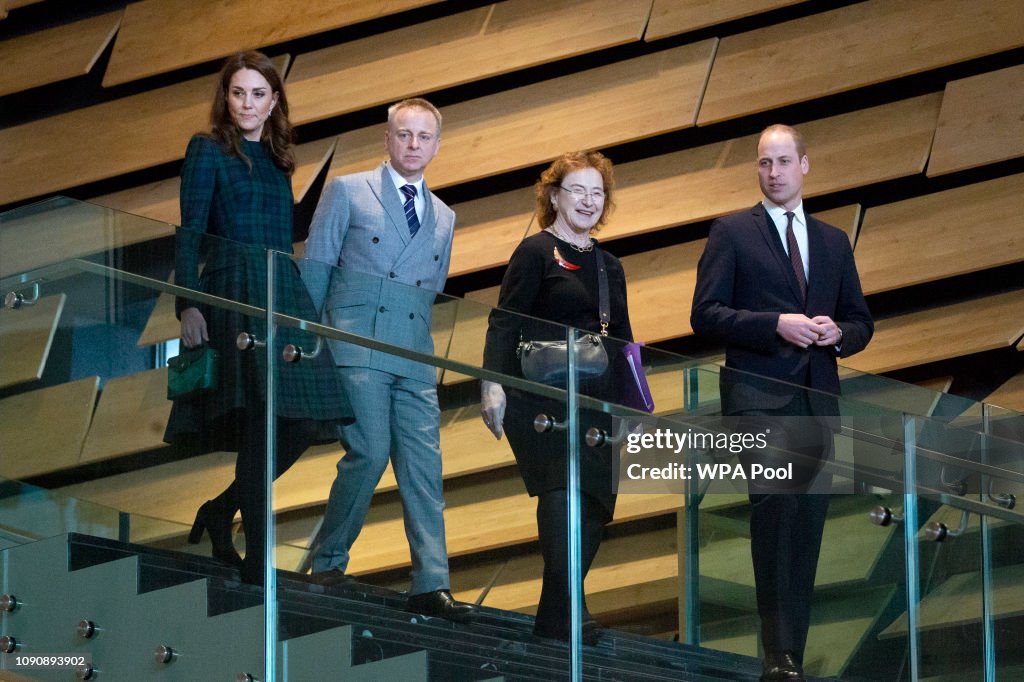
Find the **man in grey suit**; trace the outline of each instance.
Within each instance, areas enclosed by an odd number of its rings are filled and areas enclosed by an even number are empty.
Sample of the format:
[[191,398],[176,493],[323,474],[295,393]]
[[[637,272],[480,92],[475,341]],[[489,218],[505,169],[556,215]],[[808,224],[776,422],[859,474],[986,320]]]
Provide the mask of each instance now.
[[[384,143],[390,159],[373,171],[332,178],[324,189],[306,240],[304,277],[326,325],[425,353],[432,353],[431,314],[435,294],[443,289],[448,274],[455,214],[428,189],[422,173],[439,149],[442,119],[437,109],[424,99],[414,98],[390,106]],[[443,513],[442,470],[435,368],[356,345],[331,340],[331,350],[357,421],[340,429],[345,451],[329,496],[323,524],[314,544],[312,568],[316,582],[328,585],[346,582],[350,548],[359,534],[376,488],[390,457],[403,503],[405,529],[412,557],[412,579],[408,610],[461,622],[471,619],[475,608],[451,597]],[[314,260],[332,267],[314,268]]]

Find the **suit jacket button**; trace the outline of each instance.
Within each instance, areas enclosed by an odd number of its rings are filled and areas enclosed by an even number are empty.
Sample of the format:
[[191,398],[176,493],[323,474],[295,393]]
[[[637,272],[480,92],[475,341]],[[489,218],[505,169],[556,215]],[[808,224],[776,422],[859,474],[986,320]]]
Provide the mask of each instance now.
[[421,286],[421,280],[417,280],[416,282],[416,286]]
[[383,313],[387,310],[386,309],[384,306],[380,306],[379,308],[379,312],[382,313]]
[[409,317],[410,320],[414,319],[414,314],[410,312]]
[[375,244],[379,243],[379,237],[375,237],[377,236],[373,237],[371,241]]
[[434,260],[437,261],[439,260],[439,255],[435,254],[434,256]]
[[390,278],[394,278],[396,277],[396,273],[394,272],[390,272],[389,275]]

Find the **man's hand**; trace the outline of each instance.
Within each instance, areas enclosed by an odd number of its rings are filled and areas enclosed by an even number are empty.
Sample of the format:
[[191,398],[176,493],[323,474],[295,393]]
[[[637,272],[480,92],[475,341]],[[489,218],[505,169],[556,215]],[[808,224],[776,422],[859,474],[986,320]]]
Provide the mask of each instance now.
[[819,346],[836,346],[840,344],[842,338],[841,331],[837,324],[829,316],[817,316],[810,321],[822,327],[824,331],[815,343]]
[[503,427],[503,419],[506,407],[506,396],[501,385],[492,381],[481,380],[481,412],[484,423],[497,439],[501,439]]
[[776,331],[785,341],[804,349],[813,344],[824,345],[819,342],[825,332],[825,328],[819,320],[827,320],[831,322],[827,317],[817,317],[813,320],[802,314],[780,314]]
[[181,327],[181,341],[185,348],[193,348],[209,341],[206,322],[200,311],[196,307],[191,307],[183,310],[180,317]]

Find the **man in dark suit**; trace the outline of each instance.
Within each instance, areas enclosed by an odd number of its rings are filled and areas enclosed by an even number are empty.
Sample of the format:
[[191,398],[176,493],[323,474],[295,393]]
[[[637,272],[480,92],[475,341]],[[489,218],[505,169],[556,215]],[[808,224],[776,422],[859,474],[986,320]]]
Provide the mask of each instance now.
[[[448,273],[455,217],[451,209],[429,191],[422,174],[440,146],[441,115],[431,103],[417,97],[390,106],[384,139],[390,160],[371,171],[333,178],[325,187],[310,228],[305,254],[309,262],[302,273],[326,325],[425,353],[433,353],[431,314],[435,295],[443,289]],[[390,459],[399,486],[412,561],[412,580],[408,609],[461,622],[472,617],[474,608],[451,597],[443,515],[442,467],[439,435],[440,417],[434,367],[361,346],[332,340],[330,344],[342,384],[355,411],[356,423],[341,428],[346,455],[339,461],[321,529],[313,545],[313,577],[322,584],[345,583],[350,548],[359,534],[376,487]]]
[[791,127],[774,124],[761,133],[757,151],[757,166],[763,201],[752,208],[715,221],[699,264],[691,316],[693,331],[726,344],[726,362],[720,378],[722,413],[773,428],[772,446],[783,452],[798,452],[797,479],[781,486],[751,484],[751,549],[765,658],[762,681],[800,680],[817,562],[829,497],[812,484],[820,464],[831,457],[839,384],[836,358],[848,356],[865,348],[873,333],[873,323],[861,289],[848,237],[840,230],[804,214],[802,203],[803,179],[810,169],[801,134]]

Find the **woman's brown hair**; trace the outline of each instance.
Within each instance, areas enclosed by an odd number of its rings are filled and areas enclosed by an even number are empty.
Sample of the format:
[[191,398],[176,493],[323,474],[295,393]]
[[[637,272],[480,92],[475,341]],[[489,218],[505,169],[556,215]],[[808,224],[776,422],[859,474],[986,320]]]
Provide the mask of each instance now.
[[566,175],[572,172],[592,167],[600,173],[603,179],[605,198],[602,214],[592,231],[597,232],[605,223],[614,206],[614,190],[615,182],[611,161],[598,151],[578,151],[562,153],[541,175],[535,186],[536,213],[541,229],[545,229],[554,223],[557,213],[551,201],[552,194],[558,191]]
[[226,60],[220,74],[210,114],[211,129],[210,136],[221,145],[226,152],[242,159],[251,164],[242,147],[242,136],[228,108],[227,97],[232,77],[239,70],[248,69],[258,72],[265,78],[278,99],[263,127],[261,141],[277,167],[290,177],[294,171],[295,163],[292,147],[294,137],[293,128],[288,117],[289,108],[282,80],[277,70],[267,56],[257,51],[248,51],[235,54]]

